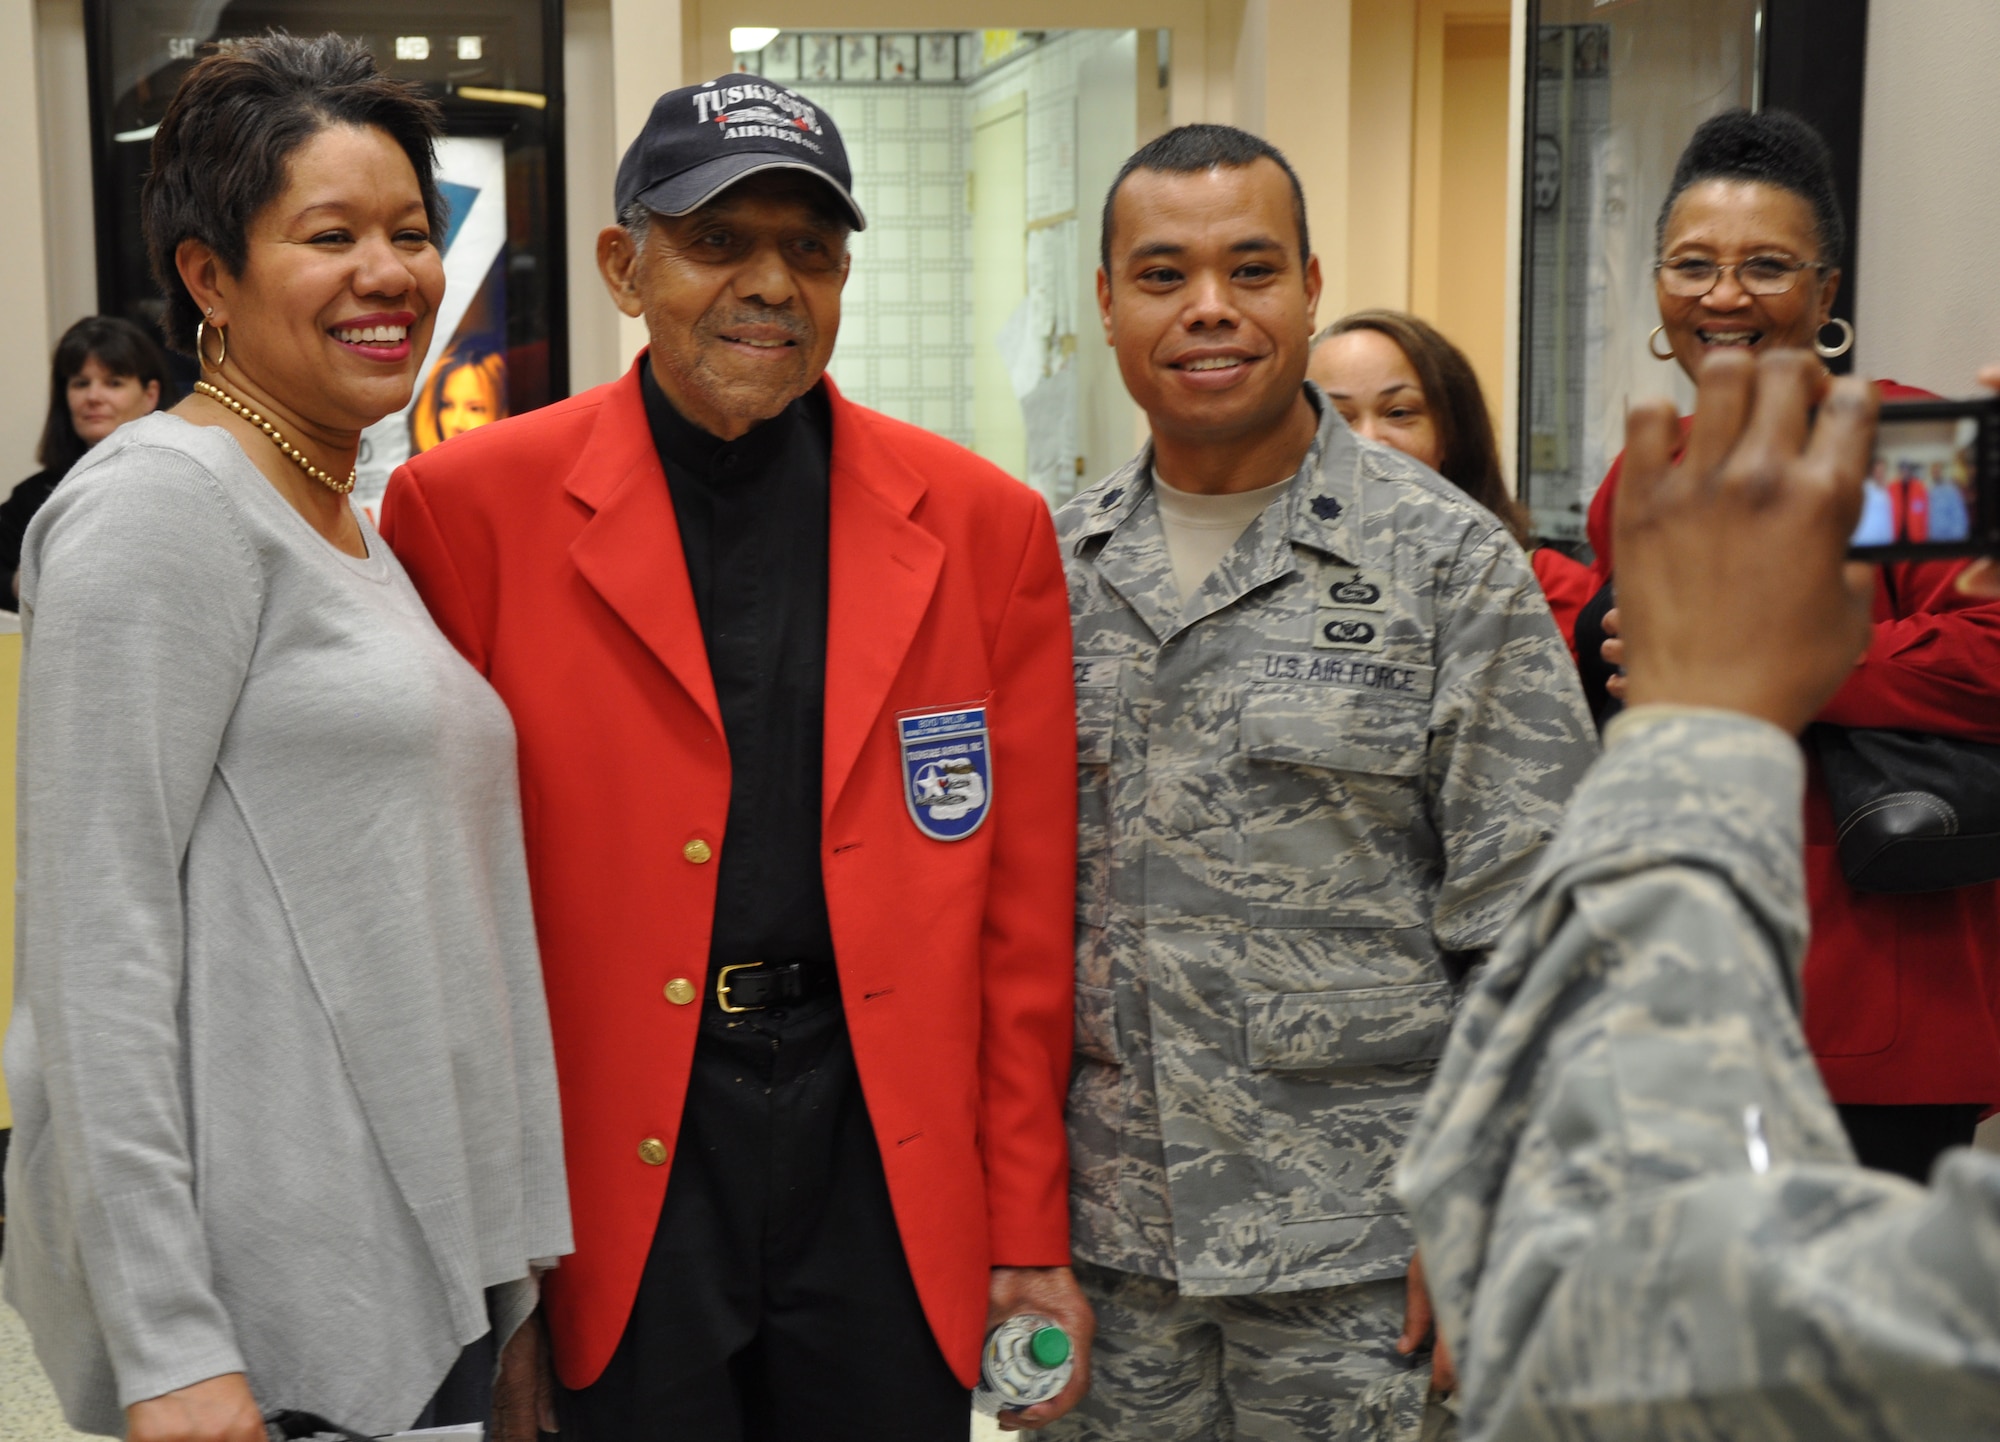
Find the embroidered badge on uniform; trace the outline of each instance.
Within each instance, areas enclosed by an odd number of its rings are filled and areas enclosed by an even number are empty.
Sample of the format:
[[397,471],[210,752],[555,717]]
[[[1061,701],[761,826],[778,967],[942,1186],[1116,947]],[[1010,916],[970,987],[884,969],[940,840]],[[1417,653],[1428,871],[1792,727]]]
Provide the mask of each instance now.
[[1353,607],[1342,608],[1321,606],[1315,615],[1313,645],[1319,648],[1333,648],[1377,652],[1382,649],[1382,616],[1374,611]]
[[1349,609],[1380,610],[1384,608],[1383,594],[1381,586],[1365,579],[1358,570],[1347,579],[1331,582],[1321,600],[1320,605]]
[[924,835],[940,841],[962,841],[980,829],[991,808],[993,786],[986,705],[940,711],[904,713],[896,719],[904,773],[906,802],[914,823]]

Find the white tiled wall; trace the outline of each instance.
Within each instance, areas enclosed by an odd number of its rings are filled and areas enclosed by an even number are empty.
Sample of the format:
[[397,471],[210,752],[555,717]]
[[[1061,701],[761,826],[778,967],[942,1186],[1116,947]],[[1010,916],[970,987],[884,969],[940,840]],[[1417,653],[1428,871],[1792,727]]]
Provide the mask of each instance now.
[[[1072,363],[1080,338],[1094,340],[1095,317],[1082,302],[1095,261],[1097,196],[1080,196],[1077,159],[1078,71],[1084,60],[1116,41],[1118,31],[1067,32],[965,85],[831,84],[807,88],[840,125],[869,229],[853,238],[854,265],[843,307],[842,331],[829,370],[849,398],[969,445],[972,439],[973,367],[970,275],[972,239],[965,189],[973,115],[1019,91],[1027,96],[1026,175],[1029,225],[1030,334],[1044,346],[1044,375],[1057,375]],[[1078,437],[1042,445],[1044,473],[1027,478],[1058,504],[1077,486],[1072,456],[1082,452]]]
[[827,86],[823,102],[841,129],[869,228],[852,239],[853,269],[844,301],[842,329],[830,368],[835,381],[849,398],[968,445],[972,438],[970,230],[965,201],[967,145],[963,92],[958,86],[924,87],[906,84]]

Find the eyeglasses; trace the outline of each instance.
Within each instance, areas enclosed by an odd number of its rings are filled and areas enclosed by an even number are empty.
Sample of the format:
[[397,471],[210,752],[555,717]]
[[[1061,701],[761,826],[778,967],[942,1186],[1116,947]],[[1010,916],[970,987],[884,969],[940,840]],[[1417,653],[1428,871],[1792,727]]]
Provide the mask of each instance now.
[[1768,296],[1787,293],[1794,288],[1801,272],[1810,269],[1824,272],[1829,268],[1825,263],[1793,261],[1780,256],[1762,255],[1734,263],[1719,263],[1709,259],[1688,257],[1670,259],[1656,263],[1654,270],[1667,293],[1682,298],[1699,298],[1711,293],[1725,271],[1733,271],[1742,290],[1751,295]]

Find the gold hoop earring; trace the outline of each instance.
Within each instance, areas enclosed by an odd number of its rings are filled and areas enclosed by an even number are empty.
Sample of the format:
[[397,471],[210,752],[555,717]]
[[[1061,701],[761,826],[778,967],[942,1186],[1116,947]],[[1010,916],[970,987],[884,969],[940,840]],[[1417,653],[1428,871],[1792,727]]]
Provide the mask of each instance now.
[[210,362],[205,350],[204,341],[208,328],[205,322],[198,322],[195,337],[197,355],[203,368],[220,372],[226,359],[228,342],[226,327],[218,326],[213,329],[221,338],[221,349],[214,361]]
[[1670,347],[1669,351],[1663,355],[1656,348],[1654,343],[1664,330],[1664,323],[1654,328],[1649,334],[1647,346],[1648,351],[1656,360],[1664,362],[1674,360],[1674,354]]
[[[1853,347],[1856,337],[1855,327],[1844,318],[1832,317],[1815,332],[1814,351],[1823,359],[1834,359],[1847,354]],[[1838,326],[1843,333],[1838,345],[1827,346],[1818,337],[1827,325]]]

